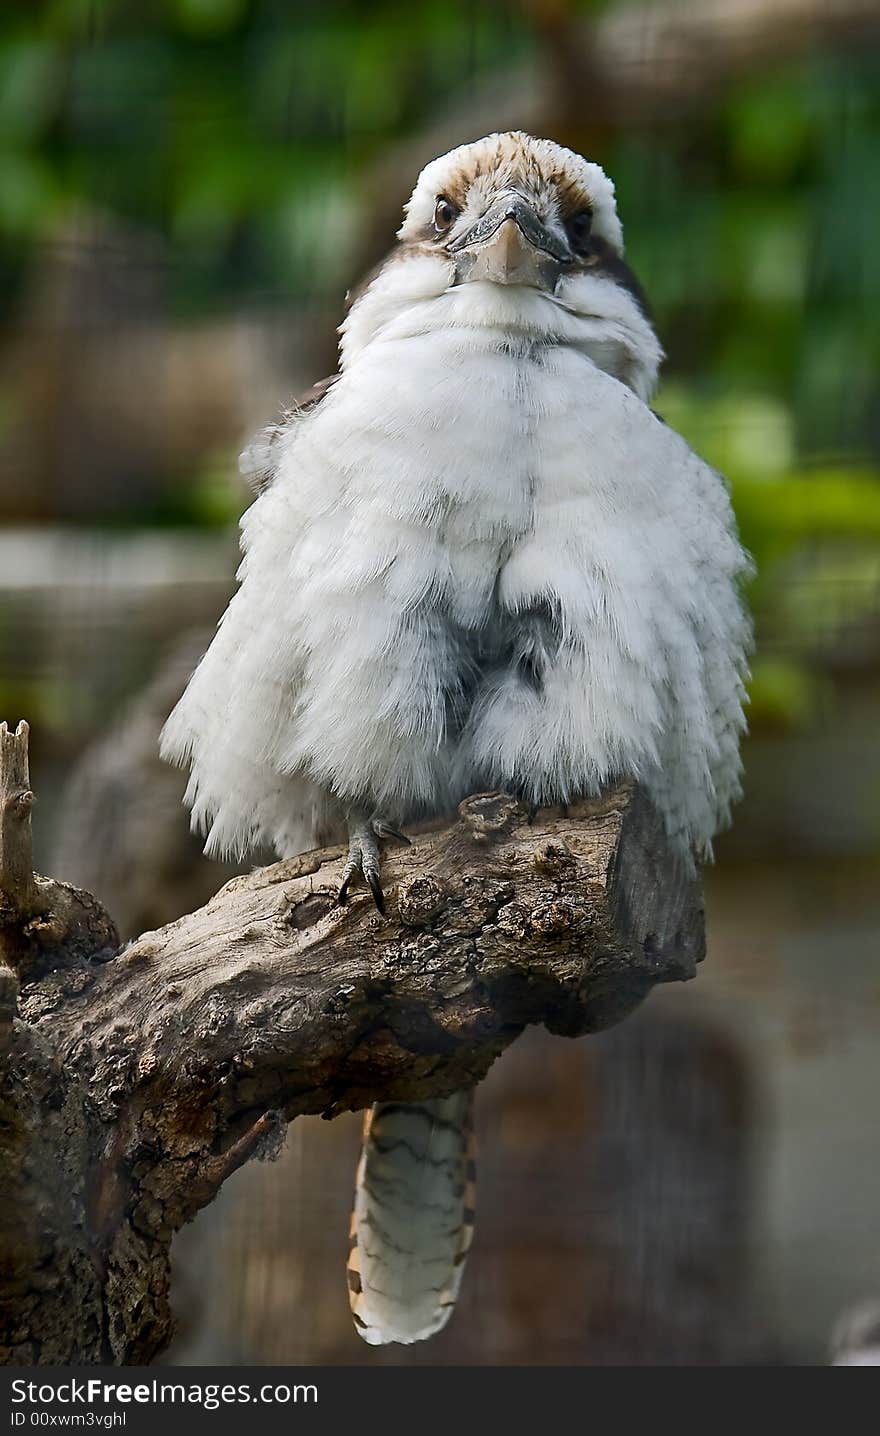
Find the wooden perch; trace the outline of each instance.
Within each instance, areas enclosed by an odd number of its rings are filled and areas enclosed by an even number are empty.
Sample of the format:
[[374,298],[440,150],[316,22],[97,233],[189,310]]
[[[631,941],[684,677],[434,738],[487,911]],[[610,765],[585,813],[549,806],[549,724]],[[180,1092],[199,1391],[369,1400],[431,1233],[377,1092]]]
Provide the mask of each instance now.
[[[337,906],[342,849],[318,851],[231,880],[205,907],[117,950],[111,921],[92,897],[66,885],[36,878],[37,921],[29,904],[20,846],[3,844],[6,952],[16,958],[22,988],[11,971],[0,971],[0,1166],[0,1362],[145,1362],[160,1352],[170,1338],[169,1247],[174,1232],[214,1197],[224,1179],[251,1157],[272,1155],[289,1120],[304,1112],[331,1115],[381,1099],[437,1096],[478,1082],[504,1047],[533,1022],[570,1037],[597,1030],[625,1017],[656,983],[691,978],[704,951],[700,882],[685,872],[665,843],[653,810],[634,785],[624,784],[563,814],[549,809],[531,826],[521,805],[503,793],[470,797],[449,826],[416,835],[412,848],[388,854],[385,870],[388,916],[381,918],[364,892]],[[9,792],[22,778],[25,727],[0,750],[0,793]]]

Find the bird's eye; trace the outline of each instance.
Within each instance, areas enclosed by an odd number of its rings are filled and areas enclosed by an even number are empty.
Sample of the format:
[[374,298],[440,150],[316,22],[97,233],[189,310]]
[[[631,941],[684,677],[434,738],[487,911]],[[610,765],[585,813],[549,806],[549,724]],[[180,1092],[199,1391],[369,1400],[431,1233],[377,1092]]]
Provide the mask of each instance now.
[[457,208],[447,197],[440,195],[436,202],[434,214],[434,228],[438,234],[446,233],[452,226],[459,213]]
[[581,253],[586,249],[590,239],[593,215],[588,208],[573,215],[566,223],[566,230],[574,251]]

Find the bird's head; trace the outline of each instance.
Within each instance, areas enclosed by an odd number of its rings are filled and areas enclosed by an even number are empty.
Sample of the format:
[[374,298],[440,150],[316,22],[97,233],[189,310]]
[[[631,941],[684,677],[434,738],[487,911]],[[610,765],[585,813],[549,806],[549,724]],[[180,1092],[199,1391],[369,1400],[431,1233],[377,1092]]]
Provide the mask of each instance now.
[[521,330],[537,340],[578,344],[596,363],[647,397],[654,383],[661,353],[639,284],[623,259],[623,237],[611,182],[600,167],[556,143],[515,132],[494,134],[451,151],[426,165],[407,204],[396,249],[358,301],[343,330],[343,360],[390,324],[398,334],[409,325],[413,334],[454,322]]
[[559,145],[517,132],[495,135],[459,148],[429,164],[419,177],[398,236],[400,242],[444,257],[454,266],[454,284],[484,280],[498,284],[524,286],[554,293],[564,276],[584,272],[609,255],[623,256],[622,229],[616,211],[613,186],[599,167]]

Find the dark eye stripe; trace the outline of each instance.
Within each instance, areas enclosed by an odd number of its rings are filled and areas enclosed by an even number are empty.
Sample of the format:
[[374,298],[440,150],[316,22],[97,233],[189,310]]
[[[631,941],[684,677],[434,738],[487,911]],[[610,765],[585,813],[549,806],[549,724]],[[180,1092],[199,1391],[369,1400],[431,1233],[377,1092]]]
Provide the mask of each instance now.
[[590,239],[593,219],[592,210],[584,209],[570,216],[566,223],[566,231],[573,246],[578,249],[586,245]]

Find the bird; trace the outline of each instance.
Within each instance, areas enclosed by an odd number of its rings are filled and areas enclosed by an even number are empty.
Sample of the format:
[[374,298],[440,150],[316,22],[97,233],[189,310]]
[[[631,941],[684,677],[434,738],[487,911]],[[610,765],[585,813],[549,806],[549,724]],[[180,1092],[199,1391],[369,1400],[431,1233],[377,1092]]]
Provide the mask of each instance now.
[[[643,290],[626,261],[613,184],[600,166],[556,142],[515,131],[488,135],[434,159],[421,171],[389,257],[355,296],[340,329],[339,371],[252,442],[241,463],[259,495],[243,517],[239,587],[162,736],[163,757],[191,769],[185,797],[208,854],[242,856],[261,844],[286,857],[334,840],[348,843],[339,902],[364,885],[383,913],[382,853],[414,824],[452,811],[468,794],[502,789],[534,810],[596,795],[623,777],[640,783],[686,868],[704,862],[742,787],[740,754],[751,630],[742,590],[752,566],[738,536],[727,485],[650,406],[663,354]],[[349,1264],[350,1301],[357,1329],[369,1344],[421,1341],[443,1328],[456,1302],[474,1222],[473,1095],[461,1092],[419,1103],[381,1102],[368,1113],[356,1187]]]

